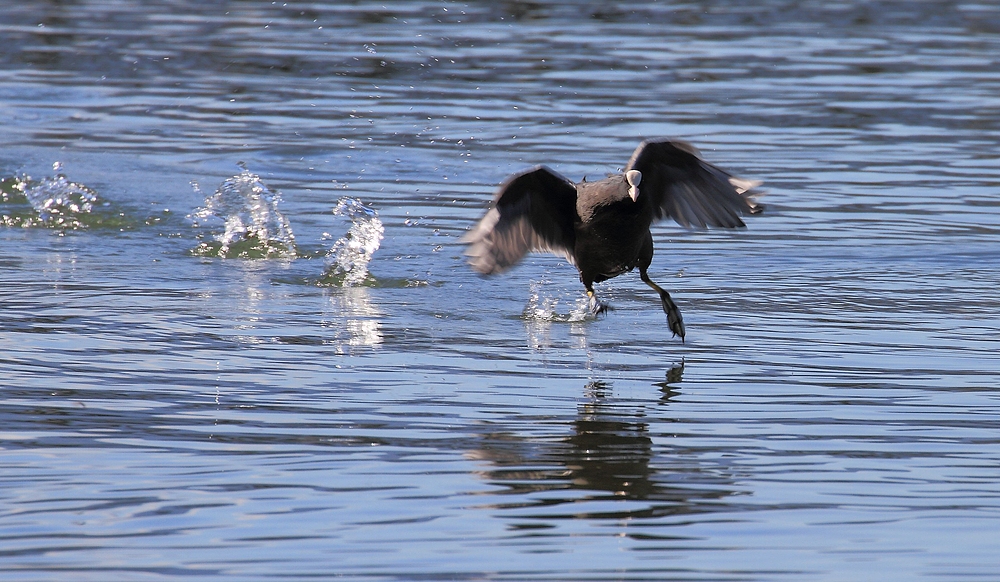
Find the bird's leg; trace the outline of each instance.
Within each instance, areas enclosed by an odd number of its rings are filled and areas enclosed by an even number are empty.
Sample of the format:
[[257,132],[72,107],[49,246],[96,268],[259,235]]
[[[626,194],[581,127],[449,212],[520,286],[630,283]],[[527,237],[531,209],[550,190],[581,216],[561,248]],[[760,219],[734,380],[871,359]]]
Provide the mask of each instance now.
[[598,299],[591,283],[586,284],[586,285],[589,302],[589,308],[592,315],[597,316],[609,310],[610,306]]
[[648,275],[646,269],[640,269],[640,276],[643,282],[659,293],[663,309],[667,316],[669,326],[674,335],[679,335],[683,343],[685,335],[685,329],[682,316],[678,308],[671,298],[668,292],[651,280]]

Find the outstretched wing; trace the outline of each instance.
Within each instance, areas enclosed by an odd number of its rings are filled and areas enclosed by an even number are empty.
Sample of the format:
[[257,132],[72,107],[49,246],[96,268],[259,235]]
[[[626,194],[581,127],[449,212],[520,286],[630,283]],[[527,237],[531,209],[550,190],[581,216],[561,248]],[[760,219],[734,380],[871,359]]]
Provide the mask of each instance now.
[[686,142],[674,140],[645,140],[634,152],[626,170],[637,170],[642,173],[638,202],[644,198],[651,205],[655,219],[671,218],[682,226],[704,228],[708,226],[732,228],[745,226],[740,217],[762,211],[763,207],[754,202],[751,190],[761,183],[737,178],[702,159],[696,148]]
[[465,253],[471,266],[480,273],[489,275],[502,272],[513,266],[530,251],[547,251],[566,257],[572,264],[575,241],[574,225],[577,220],[575,185],[568,179],[544,166],[538,166],[530,170],[511,176],[499,188],[492,207],[473,229],[461,239],[469,245]]

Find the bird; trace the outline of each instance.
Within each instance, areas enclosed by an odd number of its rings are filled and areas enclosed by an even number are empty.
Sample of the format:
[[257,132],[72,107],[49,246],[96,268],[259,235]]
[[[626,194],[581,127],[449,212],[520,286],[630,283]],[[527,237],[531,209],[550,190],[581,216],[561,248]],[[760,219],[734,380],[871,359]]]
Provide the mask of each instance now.
[[745,228],[742,217],[760,213],[764,207],[756,202],[760,182],[738,178],[703,159],[699,150],[685,140],[646,139],[636,148],[624,170],[599,181],[574,182],[546,166],[539,165],[508,177],[498,188],[488,212],[462,237],[469,266],[482,275],[495,275],[514,267],[528,252],[541,251],[564,257],[576,267],[587,294],[589,311],[596,317],[610,308],[597,298],[593,285],[638,268],[641,280],[658,293],[673,336],[685,337],[684,317],[668,293],[648,276],[654,249],[650,226],[656,221],[669,218],[686,228]]

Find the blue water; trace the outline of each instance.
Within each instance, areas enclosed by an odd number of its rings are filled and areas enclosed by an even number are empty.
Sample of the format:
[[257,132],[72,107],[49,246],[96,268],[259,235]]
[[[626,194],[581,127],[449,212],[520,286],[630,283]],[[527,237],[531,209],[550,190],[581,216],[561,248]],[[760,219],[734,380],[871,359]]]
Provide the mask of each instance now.
[[[696,3],[144,2],[7,3],[0,27],[0,580],[171,580],[349,579],[360,580],[994,580],[1000,570],[1000,305],[995,292],[1000,278],[1000,11],[991,4],[827,2]],[[497,185],[511,173],[541,162],[574,179],[619,171],[642,138],[687,138],[712,162],[736,174],[764,181],[766,211],[738,232],[688,231],[667,222],[656,226],[652,277],[670,290],[686,319],[687,341],[672,338],[657,297],[632,273],[597,286],[614,310],[597,320],[583,317],[584,294],[573,268],[557,257],[534,255],[503,277],[479,278],[464,264],[460,238],[485,211]]]

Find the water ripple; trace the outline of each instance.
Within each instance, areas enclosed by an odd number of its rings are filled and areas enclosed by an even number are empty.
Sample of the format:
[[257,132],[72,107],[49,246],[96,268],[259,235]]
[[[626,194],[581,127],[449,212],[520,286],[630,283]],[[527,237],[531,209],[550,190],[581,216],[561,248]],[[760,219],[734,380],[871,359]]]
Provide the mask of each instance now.
[[[681,579],[714,580],[994,579],[1000,567],[998,542],[998,281],[1000,82],[1000,10],[988,4],[793,1],[725,2],[302,3],[249,0],[235,4],[118,1],[5,5],[0,47],[0,308],[0,566],[6,578],[242,580],[272,578],[563,580]],[[658,300],[632,273],[601,284],[599,291],[616,309],[600,319],[580,317],[578,273],[562,259],[534,254],[502,277],[480,278],[463,264],[461,239],[507,175],[542,162],[574,179],[619,170],[642,137],[688,138],[719,166],[767,182],[767,211],[738,232],[699,232],[658,223],[651,275],[669,289],[689,325],[686,343],[670,341]],[[219,188],[203,192],[187,184],[206,175]]]

